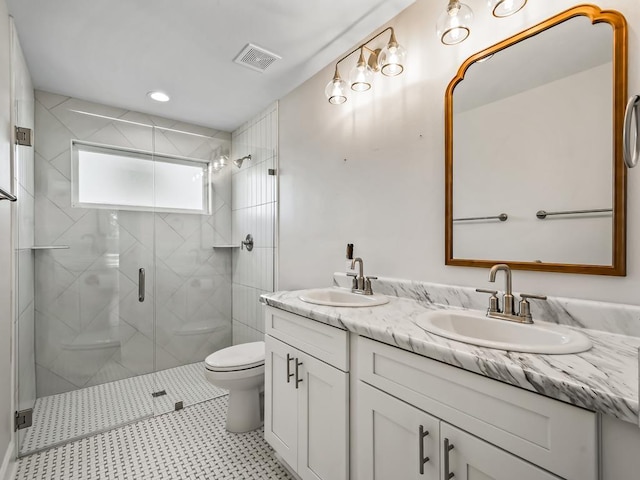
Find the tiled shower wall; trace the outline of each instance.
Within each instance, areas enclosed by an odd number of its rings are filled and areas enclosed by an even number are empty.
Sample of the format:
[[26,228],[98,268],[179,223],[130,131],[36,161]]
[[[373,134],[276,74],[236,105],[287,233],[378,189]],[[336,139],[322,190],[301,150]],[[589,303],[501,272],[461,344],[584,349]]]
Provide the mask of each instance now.
[[233,249],[233,344],[264,340],[264,322],[259,301],[260,294],[274,291],[274,259],[277,249],[275,230],[277,210],[277,175],[269,175],[269,169],[277,170],[277,143],[278,137],[277,128],[278,118],[277,103],[275,103],[232,133],[232,160],[250,154],[252,158],[245,161],[240,169],[232,165],[232,235],[234,244],[239,244],[250,233],[254,239],[254,249],[250,253],[245,249]]
[[[44,92],[36,92],[35,137],[35,243],[41,245],[69,245],[69,250],[40,250],[35,252],[35,335],[38,397],[64,392],[202,360],[211,352],[231,344],[231,252],[227,249],[213,249],[212,245],[231,242],[231,175],[228,169],[217,174],[213,181],[213,215],[204,215],[79,208],[71,207],[71,173],[70,140],[75,139],[102,144],[208,160],[218,151],[230,148],[231,134]],[[138,303],[138,267],[147,267],[147,297],[145,303]],[[93,113],[101,116],[87,116],[76,111]],[[165,129],[153,129],[145,125],[154,125]],[[177,131],[194,133],[201,136],[188,135]],[[157,326],[154,330],[154,307]]]

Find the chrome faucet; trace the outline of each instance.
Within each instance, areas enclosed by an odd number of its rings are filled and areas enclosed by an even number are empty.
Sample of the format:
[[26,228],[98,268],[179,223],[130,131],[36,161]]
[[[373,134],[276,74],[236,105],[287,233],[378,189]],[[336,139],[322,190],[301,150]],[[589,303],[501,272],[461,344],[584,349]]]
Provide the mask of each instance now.
[[371,281],[378,278],[374,276],[364,276],[363,269],[363,261],[361,257],[357,257],[352,260],[351,264],[351,268],[354,269],[356,265],[356,263],[359,264],[359,274],[352,273],[348,273],[347,275],[353,277],[352,288],[352,292],[365,295],[373,295]]
[[505,271],[505,292],[503,296],[503,313],[506,315],[514,315],[514,299],[512,291],[512,275],[510,267],[506,264],[496,264],[491,268],[489,276],[489,282],[495,282],[496,275],[498,271]]
[[524,293],[520,295],[521,299],[519,303],[519,313],[516,314],[514,298],[512,290],[512,273],[510,267],[505,264],[496,264],[490,269],[489,282],[495,282],[495,278],[498,271],[505,271],[505,292],[503,296],[503,302],[504,310],[500,311],[500,304],[497,295],[498,292],[494,290],[476,289],[477,292],[483,293],[487,293],[491,295],[487,316],[493,318],[506,320],[529,324],[533,323],[530,307],[529,299],[547,300],[547,296],[528,294]]

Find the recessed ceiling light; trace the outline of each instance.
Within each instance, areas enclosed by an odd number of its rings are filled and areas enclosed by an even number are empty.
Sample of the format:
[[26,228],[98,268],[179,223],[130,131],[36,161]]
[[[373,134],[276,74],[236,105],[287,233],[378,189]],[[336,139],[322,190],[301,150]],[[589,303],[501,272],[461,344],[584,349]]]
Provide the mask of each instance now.
[[152,91],[147,93],[148,96],[152,99],[159,102],[168,102],[170,99],[169,95],[163,92],[159,91]]

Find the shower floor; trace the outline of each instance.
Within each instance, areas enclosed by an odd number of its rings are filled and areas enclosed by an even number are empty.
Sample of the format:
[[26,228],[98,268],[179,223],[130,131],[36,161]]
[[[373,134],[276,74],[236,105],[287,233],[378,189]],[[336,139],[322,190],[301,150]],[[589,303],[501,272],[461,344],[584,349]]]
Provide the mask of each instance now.
[[115,429],[20,459],[18,463],[16,480],[230,480],[294,480],[277,460],[273,451],[264,439],[263,428],[242,434],[233,434],[224,430],[228,396],[223,396],[168,415],[161,415]]
[[[227,391],[211,385],[204,377],[204,367],[202,362],[196,363],[104,384],[37,399],[34,407],[32,427],[26,429],[20,447],[21,455],[35,452],[90,435],[112,429],[155,414],[165,413],[174,410],[176,402],[182,401],[185,407],[225,395]],[[153,398],[151,393],[165,389],[166,395]]]

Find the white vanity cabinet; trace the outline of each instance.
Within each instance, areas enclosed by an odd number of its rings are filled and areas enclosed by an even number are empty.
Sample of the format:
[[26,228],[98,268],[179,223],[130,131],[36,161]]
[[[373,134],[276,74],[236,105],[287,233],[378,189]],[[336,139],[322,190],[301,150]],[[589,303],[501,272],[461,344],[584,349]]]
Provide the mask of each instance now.
[[559,478],[474,436],[469,434],[363,382],[358,382],[357,432],[358,440],[358,478],[382,480],[435,480],[453,478],[464,480],[558,480]]
[[[356,376],[357,404],[352,407],[356,413],[356,436],[357,476],[359,480],[408,478],[441,479],[448,480],[447,469],[456,479],[483,480],[549,480],[558,478],[588,480],[598,480],[598,428],[596,414],[549,398],[508,385],[369,339],[357,337]],[[425,456],[430,458],[424,465],[424,475],[420,474],[420,466]],[[419,431],[427,429],[430,434],[423,438]],[[448,451],[445,442],[454,448]]]
[[347,480],[349,469],[349,385],[348,362],[348,333],[343,330],[312,321],[303,317],[267,307],[265,311],[266,324],[265,391],[265,438],[274,449],[303,480]]
[[[266,335],[265,384],[265,439],[303,480],[511,480],[625,480],[637,477],[640,466],[640,432],[636,425],[587,410],[395,347],[301,316],[265,306]],[[469,368],[493,369],[491,358],[451,357],[451,363],[462,366],[464,362],[474,362]],[[529,382],[548,382],[546,377],[524,372]],[[493,376],[505,375],[504,369],[496,369]],[[445,448],[445,440],[453,449]]]

